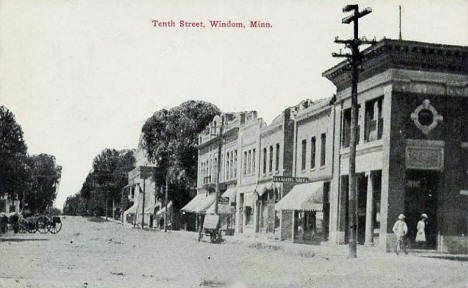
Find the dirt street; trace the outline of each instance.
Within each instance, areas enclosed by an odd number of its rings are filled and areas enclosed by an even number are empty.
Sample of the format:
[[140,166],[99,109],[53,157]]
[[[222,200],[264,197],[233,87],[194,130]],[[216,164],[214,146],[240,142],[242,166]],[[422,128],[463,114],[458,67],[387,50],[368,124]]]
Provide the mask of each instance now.
[[207,242],[197,242],[196,233],[180,232],[143,231],[126,227],[112,222],[96,222],[80,217],[66,217],[63,221],[63,228],[58,235],[22,234],[9,234],[0,236],[0,287],[205,287],[374,287],[467,287],[467,262],[426,258],[411,255],[398,257],[392,254],[367,254],[351,260],[347,259],[345,254],[333,249],[327,248],[332,254],[328,253],[321,247],[314,246],[306,247],[309,251],[302,256],[282,248],[270,249],[229,238],[222,244],[211,244]]

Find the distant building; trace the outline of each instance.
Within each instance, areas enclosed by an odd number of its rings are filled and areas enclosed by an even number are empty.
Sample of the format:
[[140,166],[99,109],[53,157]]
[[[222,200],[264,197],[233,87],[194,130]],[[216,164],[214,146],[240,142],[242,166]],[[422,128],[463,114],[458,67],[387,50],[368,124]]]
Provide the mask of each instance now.
[[135,168],[128,172],[128,185],[123,189],[128,189],[129,193],[128,198],[130,207],[123,212],[123,221],[130,224],[141,225],[141,221],[144,213],[144,225],[152,227],[156,225],[156,214],[161,207],[160,203],[157,199],[157,194],[155,182],[153,176],[153,170],[155,165],[149,161],[146,153],[140,145],[134,154],[135,156]]

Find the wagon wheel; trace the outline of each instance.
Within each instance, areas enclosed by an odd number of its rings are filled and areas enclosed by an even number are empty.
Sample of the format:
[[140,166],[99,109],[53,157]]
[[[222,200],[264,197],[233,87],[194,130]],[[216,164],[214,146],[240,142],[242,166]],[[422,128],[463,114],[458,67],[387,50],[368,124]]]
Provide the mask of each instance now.
[[48,232],[48,228],[49,222],[47,217],[45,216],[40,216],[37,220],[36,224],[37,228],[37,232],[38,231],[42,234],[44,234]]
[[37,224],[36,222],[28,221],[27,226],[26,226],[29,233],[36,233],[38,230]]
[[21,233],[25,233],[29,230],[27,230],[28,226],[26,225],[28,225],[27,221],[26,221],[22,219],[21,219],[18,224],[19,226],[19,232]]
[[51,221],[53,222],[49,223],[48,227],[48,231],[53,234],[57,234],[61,229],[62,227],[62,223],[60,222]]

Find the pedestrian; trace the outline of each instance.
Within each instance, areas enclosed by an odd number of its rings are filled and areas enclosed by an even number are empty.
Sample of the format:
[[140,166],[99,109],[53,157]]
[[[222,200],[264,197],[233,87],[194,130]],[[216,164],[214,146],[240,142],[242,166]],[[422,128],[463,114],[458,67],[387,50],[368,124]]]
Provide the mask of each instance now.
[[417,232],[415,240],[418,248],[425,248],[426,244],[426,239],[425,230],[426,222],[428,218],[427,214],[423,213],[422,215],[421,213],[421,219],[418,221],[416,229],[417,229]]
[[405,254],[408,254],[406,247],[406,237],[405,237],[408,231],[407,225],[405,221],[405,216],[401,213],[398,217],[398,219],[393,226],[393,231],[397,238],[396,249],[397,256],[402,249]]

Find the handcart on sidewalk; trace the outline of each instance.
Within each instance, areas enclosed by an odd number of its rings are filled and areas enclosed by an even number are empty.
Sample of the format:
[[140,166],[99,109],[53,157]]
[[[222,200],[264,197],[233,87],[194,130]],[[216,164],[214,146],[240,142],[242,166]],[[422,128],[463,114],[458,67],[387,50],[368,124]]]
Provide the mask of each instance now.
[[221,240],[221,235],[220,226],[219,215],[205,215],[204,220],[199,232],[199,236],[198,241],[201,241],[203,235],[208,236],[210,236],[210,241],[211,243],[220,242]]

